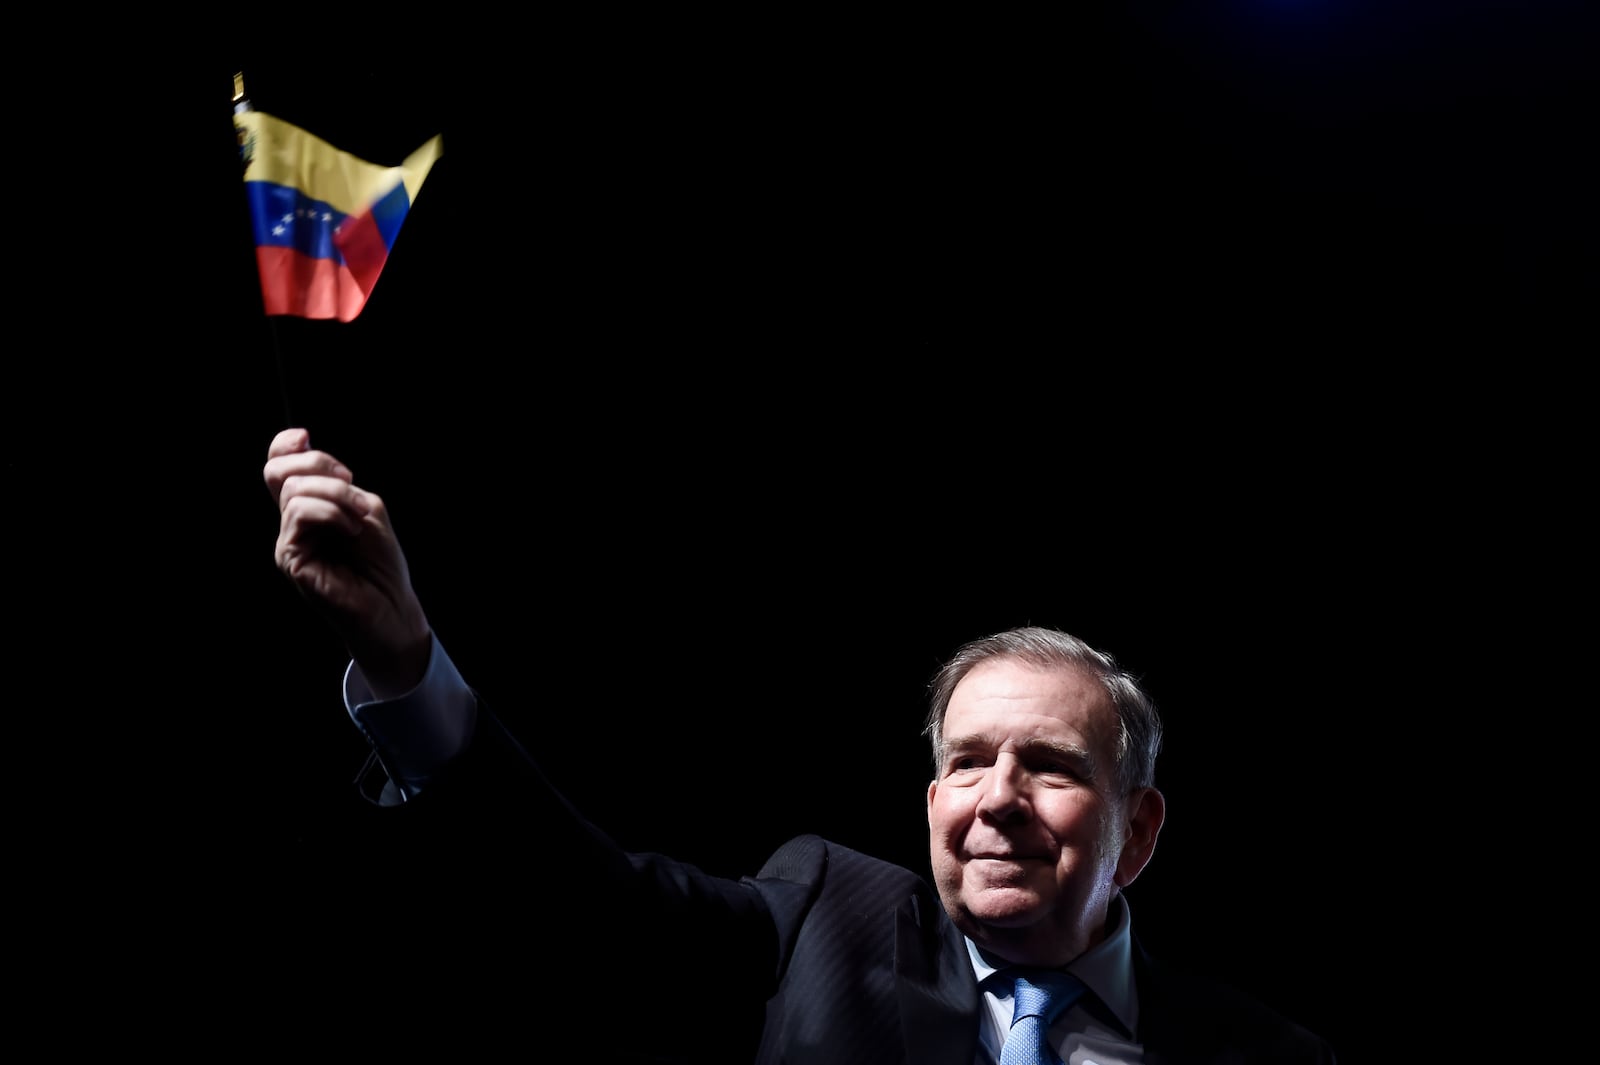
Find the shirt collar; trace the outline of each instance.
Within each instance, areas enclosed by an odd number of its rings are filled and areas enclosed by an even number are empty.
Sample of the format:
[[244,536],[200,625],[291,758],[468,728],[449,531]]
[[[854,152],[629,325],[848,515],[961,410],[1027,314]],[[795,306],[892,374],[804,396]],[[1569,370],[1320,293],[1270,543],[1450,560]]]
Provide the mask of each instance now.
[[[1125,897],[1119,892],[1111,902],[1111,932],[1105,939],[1073,960],[1064,968],[1083,982],[1105,1006],[1129,1036],[1137,1030],[1138,1000],[1132,960],[1131,915]],[[984,980],[1009,964],[984,954],[970,938],[965,938],[966,944],[975,975],[981,987]]]

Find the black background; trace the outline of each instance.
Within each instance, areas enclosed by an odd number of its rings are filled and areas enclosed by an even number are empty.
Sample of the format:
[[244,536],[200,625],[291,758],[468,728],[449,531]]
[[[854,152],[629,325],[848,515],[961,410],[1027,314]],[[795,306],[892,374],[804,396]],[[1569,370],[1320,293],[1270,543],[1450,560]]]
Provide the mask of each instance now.
[[[1437,1039],[1438,994],[1468,933],[1438,912],[1474,906],[1472,775],[1458,749],[1506,742],[1467,723],[1507,704],[1460,677],[1485,638],[1516,642],[1504,514],[1568,506],[1573,485],[1526,450],[1563,455],[1577,442],[1562,413],[1572,361],[1593,350],[1592,42],[1573,5],[1233,5],[1131,5],[1064,24],[548,23],[513,43],[482,27],[448,57],[227,45],[153,75],[142,134],[186,161],[148,208],[184,219],[182,243],[134,272],[127,318],[148,346],[100,376],[114,409],[106,513],[138,530],[136,555],[83,561],[111,609],[55,601],[50,630],[132,651],[122,674],[83,677],[109,694],[147,683],[150,659],[187,664],[156,695],[159,718],[118,716],[104,735],[136,752],[127,837],[172,885],[208,940],[249,930],[284,869],[298,885],[339,820],[362,748],[338,701],[344,654],[271,566],[277,515],[258,474],[275,431],[301,424],[388,502],[437,632],[460,666],[578,802],[623,842],[743,874],[789,834],[810,830],[919,868],[925,863],[923,686],[960,641],[1018,623],[1056,624],[1119,656],[1166,710],[1168,826],[1132,897],[1137,928],[1151,950],[1221,975],[1331,1038],[1346,1063],[1383,1060],[1397,1038]],[[366,310],[353,324],[263,318],[230,114],[235,71],[254,104],[370,161],[394,164],[436,132],[446,139]],[[360,938],[359,906],[330,898],[303,913]],[[1346,987],[1358,972],[1377,978],[1381,1008]]]

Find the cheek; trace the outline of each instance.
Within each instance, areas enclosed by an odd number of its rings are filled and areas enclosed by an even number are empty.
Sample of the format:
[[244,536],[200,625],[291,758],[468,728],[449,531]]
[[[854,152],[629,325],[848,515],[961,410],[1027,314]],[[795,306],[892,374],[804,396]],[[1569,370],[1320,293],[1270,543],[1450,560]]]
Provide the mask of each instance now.
[[959,836],[947,820],[941,819],[935,814],[930,814],[929,849],[930,868],[935,883],[945,889],[958,886],[962,878],[963,863],[960,857],[961,848]]
[[963,815],[961,806],[952,800],[952,796],[947,792],[942,792],[928,805],[928,819],[930,839],[937,850],[941,845],[947,846],[958,837],[968,819]]
[[1048,828],[1054,837],[1064,843],[1100,848],[1108,838],[1109,826],[1100,808],[1064,796],[1060,804],[1038,810],[1039,818]]
[[1105,855],[1113,857],[1119,856],[1126,842],[1124,818],[1120,810],[1105,816],[1101,824],[1101,844]]

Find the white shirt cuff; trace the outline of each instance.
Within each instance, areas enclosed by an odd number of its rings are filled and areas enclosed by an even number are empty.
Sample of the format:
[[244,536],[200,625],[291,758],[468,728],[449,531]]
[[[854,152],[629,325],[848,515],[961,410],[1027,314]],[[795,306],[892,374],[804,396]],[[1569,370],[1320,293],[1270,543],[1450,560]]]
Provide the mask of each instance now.
[[438,640],[433,635],[426,673],[415,689],[395,699],[379,702],[353,660],[347,668],[343,686],[346,709],[354,723],[372,746],[385,770],[407,800],[415,796],[446,764],[467,746],[475,725],[477,700]]

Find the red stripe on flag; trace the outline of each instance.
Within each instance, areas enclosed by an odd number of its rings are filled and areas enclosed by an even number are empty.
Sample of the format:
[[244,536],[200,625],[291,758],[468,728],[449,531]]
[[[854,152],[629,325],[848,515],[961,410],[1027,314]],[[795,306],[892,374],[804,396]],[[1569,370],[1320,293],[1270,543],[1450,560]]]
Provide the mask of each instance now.
[[370,294],[387,259],[390,250],[371,211],[367,210],[346,219],[334,235],[333,242],[343,256],[347,267],[364,294]]
[[265,246],[255,249],[261,282],[265,315],[289,315],[317,319],[336,318],[346,323],[358,316],[368,296],[348,269],[329,260],[309,257],[288,248]]

